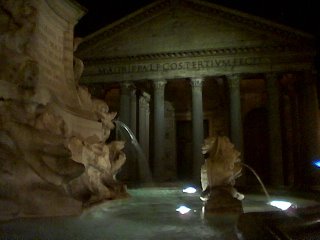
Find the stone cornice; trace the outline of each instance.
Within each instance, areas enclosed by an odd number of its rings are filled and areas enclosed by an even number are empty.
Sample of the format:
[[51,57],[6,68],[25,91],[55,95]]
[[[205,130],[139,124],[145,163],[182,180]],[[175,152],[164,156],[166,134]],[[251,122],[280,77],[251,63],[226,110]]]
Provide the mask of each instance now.
[[282,52],[297,52],[312,53],[316,54],[312,48],[306,48],[291,46],[285,45],[287,46],[261,46],[230,48],[205,49],[180,51],[172,52],[166,52],[145,54],[126,56],[122,56],[99,58],[95,58],[83,59],[87,66],[98,64],[106,63],[129,62],[145,61],[156,60],[161,60],[182,58],[205,57],[214,56],[233,55],[237,55],[255,53],[267,53],[269,54],[273,52],[279,53]]

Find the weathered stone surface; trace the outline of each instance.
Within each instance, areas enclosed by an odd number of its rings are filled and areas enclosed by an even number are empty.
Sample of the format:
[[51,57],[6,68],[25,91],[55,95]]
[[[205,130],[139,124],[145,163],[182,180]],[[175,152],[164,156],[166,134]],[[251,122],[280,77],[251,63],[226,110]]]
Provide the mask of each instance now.
[[[114,127],[113,120],[117,113],[110,112],[106,103],[102,101],[93,99],[85,89],[77,84],[82,71],[80,59],[73,59],[73,44],[78,44],[73,39],[73,27],[77,20],[82,14],[81,10],[66,0],[49,1],[39,0],[1,0],[0,11],[0,160],[0,219],[7,219],[19,217],[44,216],[53,216],[79,214],[84,206],[102,200],[126,196],[125,186],[117,181],[115,176],[125,161],[125,156],[121,151],[124,146],[124,142],[112,142],[107,145],[105,143]],[[73,69],[73,61],[78,62]],[[85,194],[79,194],[81,188]]]
[[316,54],[310,47],[315,45],[315,38],[309,35],[278,24],[273,23],[254,16],[229,9],[204,1],[192,1],[188,0],[174,1],[166,0],[164,1],[157,1],[101,29],[85,38],[78,48],[77,55],[84,60],[86,66],[81,81],[88,83],[97,82],[132,81],[146,79],[168,79],[217,76],[233,73],[257,73],[273,71],[287,72],[290,68],[291,71],[308,70]]
[[201,182],[203,191],[201,198],[204,202],[205,212],[213,214],[232,213],[238,213],[242,212],[242,205],[240,200],[241,200],[245,197],[234,188],[235,181],[241,174],[242,167],[240,160],[240,152],[235,149],[234,146],[226,136],[216,136],[205,139],[202,149],[202,153],[209,155],[205,162],[201,168]]
[[208,187],[212,188],[213,187],[219,186],[234,185],[235,181],[241,174],[241,170],[242,168],[240,160],[240,152],[235,149],[234,146],[226,136],[218,136],[206,138],[202,147],[202,153],[209,155],[201,169],[203,178],[202,179],[202,186],[204,190]]

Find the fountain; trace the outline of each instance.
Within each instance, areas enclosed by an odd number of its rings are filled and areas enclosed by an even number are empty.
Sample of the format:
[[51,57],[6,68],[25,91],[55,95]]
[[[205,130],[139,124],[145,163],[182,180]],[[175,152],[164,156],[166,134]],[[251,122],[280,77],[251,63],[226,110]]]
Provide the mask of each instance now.
[[204,163],[201,168],[201,181],[203,192],[201,198],[204,202],[205,208],[205,213],[216,214],[233,214],[242,212],[241,200],[245,197],[235,189],[235,179],[241,175],[241,171],[240,152],[238,152],[228,138],[224,136],[215,136],[206,138],[202,147],[202,154],[208,154],[208,158],[206,158]]
[[131,144],[133,145],[136,151],[138,160],[138,167],[140,179],[143,182],[147,183],[151,183],[152,181],[152,176],[151,171],[149,165],[148,159],[146,158],[144,153],[139,143],[134,134],[131,130],[126,124],[119,120],[114,120],[113,122],[115,123],[118,129],[117,130],[120,128],[124,129],[128,134],[129,135]]
[[[139,156],[139,170],[144,181],[152,181],[149,165],[137,140],[130,129],[123,123],[117,120],[113,121],[115,114],[108,111],[106,103],[92,98],[87,89],[77,83],[82,70],[81,60],[73,58],[73,43],[71,27],[83,13],[72,2],[39,0],[33,1],[12,0],[1,2],[1,18],[3,22],[1,34],[0,108],[0,220],[0,239],[161,239],[237,239],[238,232],[253,239],[259,239],[262,235],[255,231],[263,226],[277,227],[278,233],[289,229],[293,233],[297,233],[293,227],[309,231],[306,227],[314,227],[320,214],[318,199],[312,194],[313,201],[306,198],[281,195],[281,199],[295,203],[298,208],[284,211],[267,204],[263,196],[248,194],[241,200],[242,196],[234,187],[234,180],[240,176],[242,166],[250,168],[238,161],[238,153],[227,139],[223,137],[221,146],[227,147],[218,163],[209,159],[202,169],[203,195],[193,189],[182,190],[182,186],[178,184],[174,187],[154,187],[129,189],[116,179],[116,174],[125,162],[124,141],[115,141],[105,144],[115,124],[126,130]],[[208,139],[203,149],[216,160],[214,153],[214,139]],[[228,216],[241,213],[238,222],[230,221]],[[198,197],[205,199],[205,219],[202,213],[203,204]],[[125,198],[128,192],[132,198]]]
[[107,104],[100,100],[92,98],[87,88],[78,84],[83,68],[83,62],[72,55],[79,43],[78,39],[73,39],[73,26],[83,14],[83,9],[72,1],[18,0],[1,1],[0,14],[1,21],[0,42],[0,170],[0,220],[25,217],[58,216],[81,214],[84,208],[96,203],[127,196],[126,186],[116,179],[116,175],[126,159],[122,150],[125,143],[117,141],[105,143],[114,127],[112,121],[117,113],[110,112]]

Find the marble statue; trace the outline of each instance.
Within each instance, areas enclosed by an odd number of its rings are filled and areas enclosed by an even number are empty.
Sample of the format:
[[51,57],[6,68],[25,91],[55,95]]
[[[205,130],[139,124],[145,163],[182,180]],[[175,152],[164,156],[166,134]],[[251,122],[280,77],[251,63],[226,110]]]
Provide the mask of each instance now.
[[205,202],[207,210],[219,212],[229,210],[233,208],[239,209],[241,206],[238,201],[243,199],[244,195],[238,192],[234,187],[236,179],[241,176],[241,171],[242,169],[240,157],[240,152],[235,149],[234,146],[226,136],[216,136],[212,137],[208,137],[204,142],[202,149],[203,154],[208,155],[204,163],[201,168],[201,183],[203,191],[200,198]]
[[[125,162],[126,156],[122,151],[125,142],[116,141],[105,144],[114,126],[113,121],[117,113],[109,111],[108,104],[101,100],[93,99],[85,87],[78,84],[83,68],[82,61],[73,56],[73,51],[79,43],[79,39],[74,40],[70,37],[73,33],[70,28],[83,13],[81,9],[67,0],[58,1],[32,0],[0,0],[0,189],[0,220],[22,217],[39,216],[55,216],[79,214],[83,208],[98,202],[127,196],[126,186],[116,179],[117,174]],[[55,21],[65,16],[54,13],[63,9],[68,16],[60,21]],[[60,27],[55,26],[59,23]]]

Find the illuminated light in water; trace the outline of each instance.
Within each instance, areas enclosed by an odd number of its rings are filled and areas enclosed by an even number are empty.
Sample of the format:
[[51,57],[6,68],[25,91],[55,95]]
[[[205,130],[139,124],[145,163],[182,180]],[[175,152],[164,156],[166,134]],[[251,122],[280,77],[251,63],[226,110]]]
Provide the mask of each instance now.
[[181,214],[185,214],[188,213],[191,209],[185,206],[181,206],[175,210]]
[[292,203],[286,201],[276,200],[274,201],[272,201],[268,203],[268,204],[278,208],[282,210],[286,210],[293,205],[292,204]]
[[191,187],[188,187],[182,190],[184,191],[182,192],[186,193],[190,193],[191,194],[196,192],[197,190],[195,188]]
[[314,161],[313,160],[313,165],[319,168],[320,168],[320,160],[318,159]]

